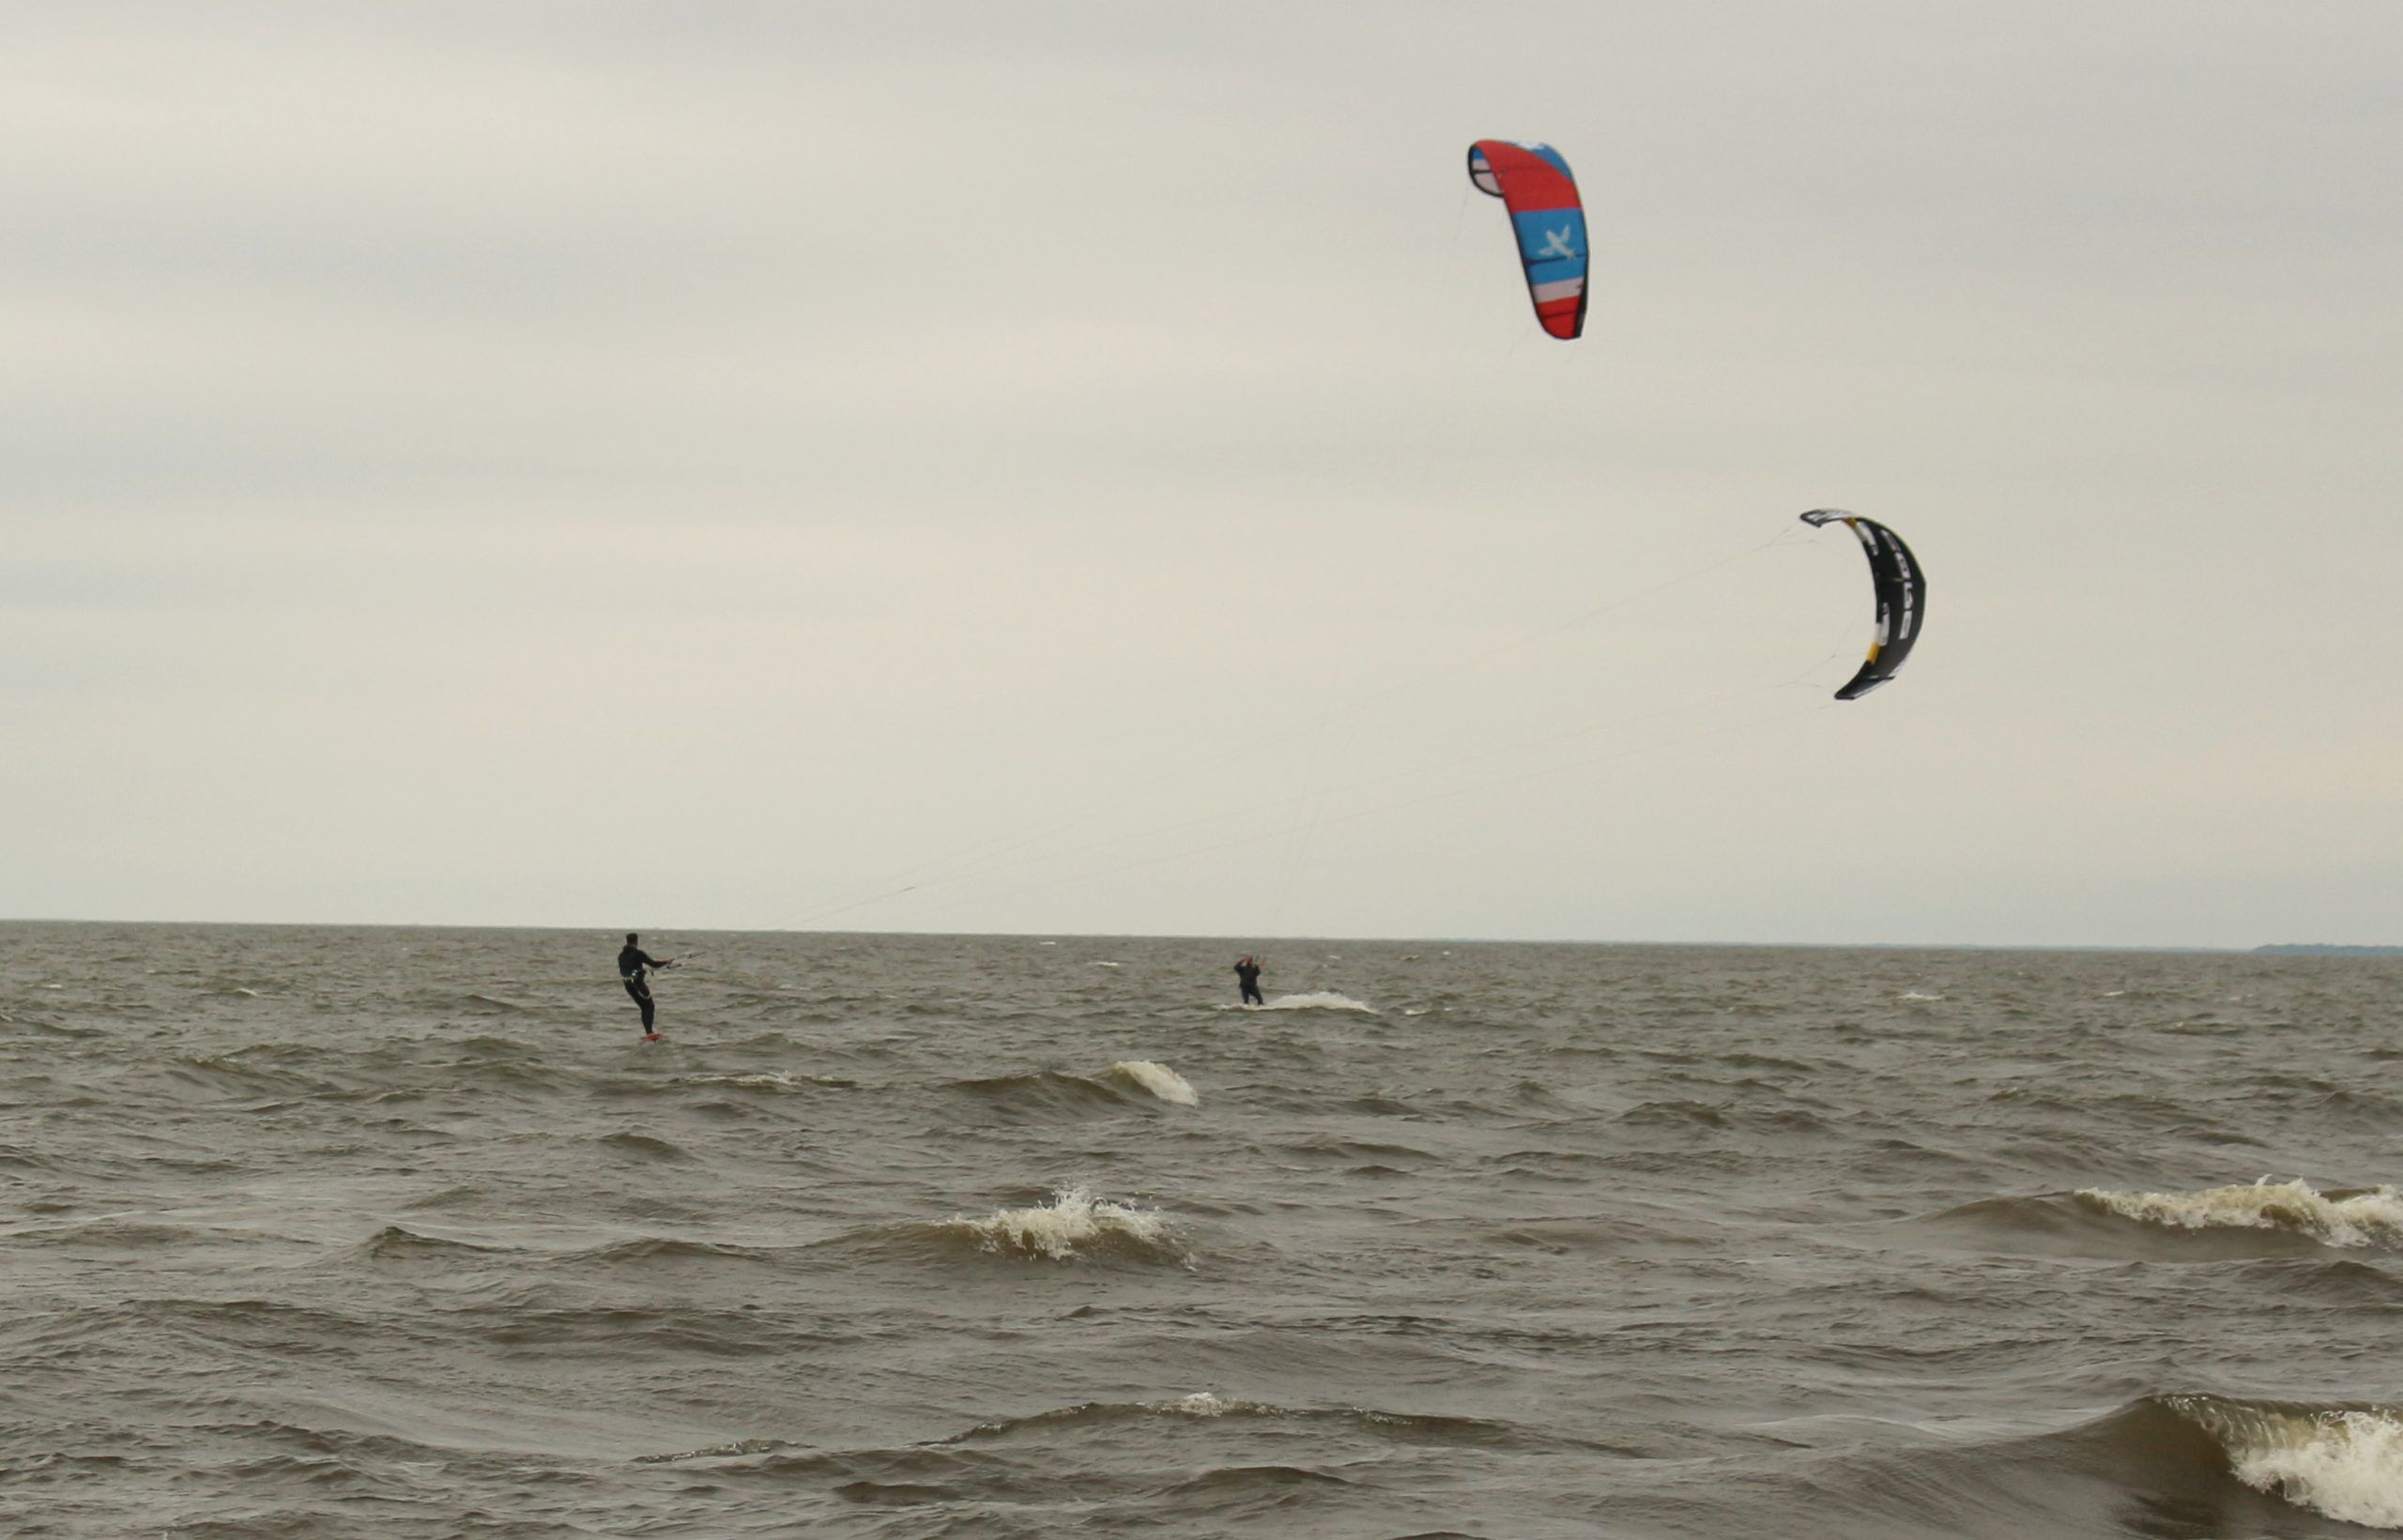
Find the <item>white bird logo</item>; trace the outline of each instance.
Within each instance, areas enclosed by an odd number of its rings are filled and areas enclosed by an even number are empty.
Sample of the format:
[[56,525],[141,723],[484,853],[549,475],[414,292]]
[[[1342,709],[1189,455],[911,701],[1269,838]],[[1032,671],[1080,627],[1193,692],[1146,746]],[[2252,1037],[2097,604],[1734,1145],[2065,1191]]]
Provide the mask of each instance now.
[[1546,243],[1537,255],[1546,258],[1574,258],[1577,253],[1569,240],[1574,226],[1554,231],[1546,230]]

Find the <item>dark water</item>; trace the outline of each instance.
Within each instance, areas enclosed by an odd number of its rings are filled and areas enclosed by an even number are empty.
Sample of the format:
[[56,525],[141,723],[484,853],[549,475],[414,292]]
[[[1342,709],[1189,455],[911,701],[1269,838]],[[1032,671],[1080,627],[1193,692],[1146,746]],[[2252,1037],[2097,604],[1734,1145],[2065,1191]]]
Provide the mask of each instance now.
[[15,925],[0,927],[0,1031],[13,1056],[0,1101],[0,1531],[18,1535],[1718,1536],[2341,1535],[2403,1524],[2402,1199],[2383,1186],[2403,1161],[2403,959],[1307,943],[1269,953],[1271,1011],[1233,1012],[1228,943],[762,936],[646,937],[696,958],[660,983],[667,1044],[638,1046],[606,934]]

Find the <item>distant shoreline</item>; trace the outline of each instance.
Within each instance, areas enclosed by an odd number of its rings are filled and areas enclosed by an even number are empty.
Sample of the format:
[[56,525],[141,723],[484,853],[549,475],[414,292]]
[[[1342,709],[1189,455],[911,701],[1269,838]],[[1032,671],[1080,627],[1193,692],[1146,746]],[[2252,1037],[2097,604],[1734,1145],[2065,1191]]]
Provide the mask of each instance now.
[[2257,953],[2296,955],[2335,954],[2348,955],[2403,955],[2403,945],[2366,945],[2315,943],[2284,943],[2260,946],[2254,949]]

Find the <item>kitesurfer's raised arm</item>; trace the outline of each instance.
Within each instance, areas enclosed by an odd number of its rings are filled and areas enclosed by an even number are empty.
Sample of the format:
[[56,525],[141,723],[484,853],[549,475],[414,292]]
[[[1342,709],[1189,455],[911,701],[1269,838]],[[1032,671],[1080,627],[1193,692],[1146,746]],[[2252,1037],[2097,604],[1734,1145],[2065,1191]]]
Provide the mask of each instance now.
[[1247,954],[1238,959],[1233,969],[1239,980],[1242,995],[1242,1003],[1247,1005],[1264,1004],[1264,999],[1259,989],[1257,982],[1263,969],[1251,955]]

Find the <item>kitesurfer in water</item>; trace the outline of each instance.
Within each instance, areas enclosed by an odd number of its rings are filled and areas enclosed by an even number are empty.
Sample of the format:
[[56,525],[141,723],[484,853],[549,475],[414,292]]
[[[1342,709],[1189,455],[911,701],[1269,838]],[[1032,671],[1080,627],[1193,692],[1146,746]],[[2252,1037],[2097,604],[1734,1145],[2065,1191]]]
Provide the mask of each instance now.
[[1258,986],[1258,980],[1263,968],[1250,954],[1247,954],[1238,959],[1233,969],[1238,978],[1242,993],[1242,1003],[1246,1005],[1264,1004],[1264,999]]
[[672,966],[674,959],[652,959],[639,948],[637,933],[627,933],[625,944],[618,956],[618,966],[624,987],[640,1010],[642,1029],[647,1041],[657,1037],[654,1028],[656,1004],[647,982],[648,972]]

